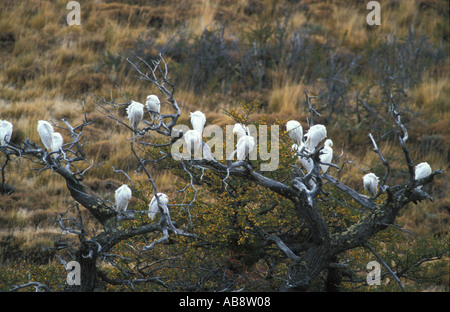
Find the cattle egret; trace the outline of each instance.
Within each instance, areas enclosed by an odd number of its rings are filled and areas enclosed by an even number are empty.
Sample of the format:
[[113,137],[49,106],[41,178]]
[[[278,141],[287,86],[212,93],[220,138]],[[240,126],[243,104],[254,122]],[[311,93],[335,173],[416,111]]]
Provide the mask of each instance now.
[[377,194],[378,190],[378,186],[379,178],[373,173],[367,173],[363,178],[363,182],[364,188],[368,193],[372,197],[373,197]]
[[[333,156],[333,150],[331,146],[333,146],[333,144],[332,140],[328,139],[327,139],[324,144],[325,147],[323,148],[322,153],[319,157],[320,157],[320,161],[324,163],[331,163]],[[325,174],[328,169],[329,165],[325,165],[321,164],[320,166],[322,170],[323,174],[324,172]]]
[[208,160],[211,161],[215,161],[215,158],[213,157],[211,149],[207,143],[200,143],[203,145],[202,152],[202,159]]
[[191,156],[196,154],[198,150],[201,146],[202,144],[201,137],[200,133],[196,130],[188,130],[183,136],[186,143],[187,148]]
[[11,122],[4,120],[2,121],[0,121],[0,141],[1,145],[6,145],[4,144],[9,143],[12,136],[13,129],[13,125]]
[[[312,159],[310,157],[298,156],[298,159],[306,170],[309,172],[313,169],[314,163]],[[304,146],[305,146],[303,142],[302,142],[300,146],[294,143],[292,146],[292,148],[296,153],[301,151]],[[303,151],[307,151],[306,147],[305,149],[304,147]]]
[[143,117],[144,113],[144,105],[138,102],[134,101],[133,100],[129,106],[128,106],[126,110],[130,124],[131,127],[135,130],[136,130]]
[[[423,162],[415,166],[415,180],[417,180],[422,179],[427,177],[431,174],[432,170],[430,166],[427,162]],[[416,187],[421,190],[422,186],[421,186]]]
[[[148,216],[153,220],[155,217],[157,213],[159,213],[158,201],[155,195],[153,197],[149,205],[149,211]],[[163,193],[157,193],[157,194],[159,201],[160,207],[165,210],[163,211],[167,214],[168,212],[166,204],[167,205],[169,201],[169,200],[167,195]]]
[[299,146],[302,144],[303,140],[303,129],[301,125],[298,121],[294,120],[291,120],[286,123],[286,129],[287,131],[289,136],[293,142]]
[[242,137],[246,135],[249,135],[249,129],[244,125],[240,123],[236,123],[233,128],[233,129],[232,133],[237,135],[237,140],[238,140]]
[[53,137],[54,130],[52,126],[49,122],[43,120],[39,120],[38,123],[37,130],[40,136],[41,140],[44,145],[46,149],[51,149],[52,145]]
[[52,152],[59,152],[63,144],[63,139],[62,135],[58,132],[54,132],[52,135],[52,144],[51,148]]
[[238,140],[236,149],[237,153],[237,159],[240,160],[245,160],[245,159],[255,147],[255,142],[253,137],[249,135],[245,135]]
[[306,139],[305,145],[309,150],[313,151],[320,142],[327,137],[327,131],[325,126],[319,124],[311,127],[305,135]]
[[128,204],[132,196],[132,192],[130,188],[125,184],[124,184],[116,190],[115,193],[116,209],[120,212],[124,212],[127,210]]
[[146,101],[146,108],[151,111],[149,112],[151,119],[152,123],[159,119],[160,113],[160,102],[159,98],[155,95],[148,95]]
[[203,129],[205,125],[206,121],[206,117],[203,113],[199,111],[195,111],[190,113],[190,119],[193,129],[198,131],[199,132],[201,136],[203,133]]

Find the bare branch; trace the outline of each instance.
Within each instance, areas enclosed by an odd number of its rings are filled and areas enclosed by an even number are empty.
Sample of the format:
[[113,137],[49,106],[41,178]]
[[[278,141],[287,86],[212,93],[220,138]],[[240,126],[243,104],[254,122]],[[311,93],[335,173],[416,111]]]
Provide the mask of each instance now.
[[403,292],[405,292],[405,290],[400,280],[396,274],[396,273],[392,271],[392,270],[389,266],[380,255],[376,252],[374,248],[367,243],[365,243],[364,246],[365,247],[369,249],[383,265],[393,277]]
[[51,291],[49,287],[46,285],[42,283],[38,282],[29,282],[21,285],[17,285],[13,287],[9,290],[9,292],[13,292],[26,287],[33,286],[35,287],[35,291],[38,292],[44,291],[49,292]]

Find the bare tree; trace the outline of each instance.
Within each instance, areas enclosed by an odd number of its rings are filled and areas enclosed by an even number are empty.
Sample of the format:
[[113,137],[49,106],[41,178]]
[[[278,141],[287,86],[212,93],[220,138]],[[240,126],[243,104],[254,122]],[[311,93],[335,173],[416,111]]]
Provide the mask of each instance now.
[[[311,153],[301,155],[314,160],[314,169],[305,175],[297,174],[287,184],[273,179],[253,169],[249,162],[245,161],[230,162],[226,164],[210,159],[191,161],[188,166],[210,170],[225,179],[231,177],[247,180],[281,195],[292,202],[297,212],[307,224],[312,234],[312,239],[303,254],[295,254],[286,242],[276,235],[264,233],[255,227],[260,236],[269,243],[275,243],[292,262],[282,290],[306,290],[310,287],[311,283],[323,270],[335,267],[334,259],[343,252],[360,246],[365,246],[370,238],[387,227],[393,225],[400,209],[410,203],[433,198],[418,186],[430,183],[436,175],[441,174],[442,170],[435,170],[428,178],[421,180],[414,180],[414,164],[407,147],[408,134],[391,96],[392,102],[389,108],[392,118],[392,122],[395,126],[399,145],[403,151],[409,175],[409,180],[401,184],[391,186],[386,183],[390,175],[390,168],[389,163],[383,156],[373,136],[368,134],[374,148],[386,170],[382,183],[376,198],[383,193],[387,193],[387,199],[380,205],[346,185],[338,179],[329,174],[321,174],[320,167],[320,156],[322,148],[318,148]],[[360,205],[360,209],[366,212],[359,222],[339,233],[331,233],[326,221],[319,211],[317,205],[317,197],[324,193],[323,186],[325,180],[331,183],[342,192],[347,194]],[[164,60],[160,55],[160,61],[156,61],[152,64],[141,62],[145,69],[151,69],[151,75],[146,74],[144,69],[126,59],[139,72],[139,78],[154,83],[164,94],[168,94],[163,85],[168,81],[158,82],[155,76],[155,65]],[[316,111],[311,106],[311,99],[306,92],[307,103],[311,114],[311,122]],[[170,131],[173,123],[164,128],[170,130],[165,133],[158,131],[169,138],[168,143],[173,141]],[[339,173],[344,168],[331,163]],[[153,128],[145,127],[139,134],[143,134]],[[171,97],[169,101],[176,109],[176,101]],[[167,75],[167,66],[164,62],[164,74]],[[140,160],[141,166],[148,160]],[[177,115],[172,121],[178,117],[179,111],[177,108]],[[161,116],[165,119],[170,116]],[[111,115],[110,118],[118,119]]]
[[[337,170],[338,178],[320,171],[322,146],[310,152],[303,150],[299,152],[302,156],[314,160],[313,170],[304,174],[299,169],[286,181],[281,182],[266,174],[256,171],[248,160],[220,162],[214,159],[182,160],[180,165],[190,177],[190,185],[196,190],[191,169],[208,170],[221,177],[222,181],[232,178],[253,183],[278,194],[292,203],[297,214],[305,223],[312,236],[299,252],[293,246],[297,243],[282,238],[281,233],[268,233],[254,224],[253,231],[268,245],[274,245],[281,250],[290,263],[281,291],[304,291],[309,289],[313,281],[325,270],[339,270],[343,266],[335,261],[342,252],[361,246],[366,246],[370,238],[395,222],[400,209],[410,203],[433,198],[420,186],[431,183],[434,177],[443,171],[435,170],[426,178],[415,181],[414,164],[407,146],[408,133],[393,102],[389,107],[399,144],[403,152],[409,176],[408,180],[396,185],[389,185],[390,170],[389,161],[384,158],[373,135],[368,136],[386,171],[376,198],[385,192],[388,197],[382,204],[378,204],[346,185],[339,177],[344,165],[328,164]],[[58,249],[67,249],[81,267],[81,286],[71,289],[92,292],[100,279],[114,285],[144,283],[153,283],[170,288],[161,278],[135,266],[137,273],[131,274],[116,264],[115,259],[122,257],[111,252],[118,243],[131,238],[159,232],[163,234],[161,238],[151,242],[138,252],[137,262],[155,246],[167,240],[170,235],[183,235],[197,240],[196,235],[177,228],[171,219],[169,209],[160,203],[161,221],[125,229],[119,225],[133,219],[140,211],[117,212],[113,205],[88,189],[83,183],[83,178],[95,164],[87,160],[82,142],[83,129],[92,123],[85,114],[81,125],[73,126],[64,118],[62,129],[71,135],[72,141],[65,144],[60,152],[49,152],[28,139],[20,145],[10,143],[0,148],[1,152],[7,156],[4,168],[12,156],[29,159],[42,164],[42,170],[50,170],[65,179],[68,190],[77,204],[72,207],[71,214],[61,214],[60,225],[64,231],[78,236],[80,244],[76,248],[62,244]],[[140,146],[158,149],[169,146],[181,138],[183,134],[173,129],[182,113],[174,96],[175,88],[170,79],[167,64],[161,54],[157,59],[148,62],[138,57],[136,61],[125,59],[135,70],[138,78],[154,85],[164,97],[164,102],[174,113],[163,114],[157,123],[144,122],[144,127],[135,129],[120,119],[116,109],[128,103],[116,103],[112,96],[108,99],[94,95],[94,101],[106,117],[116,121],[133,135],[130,141],[130,152],[138,161],[138,171],[144,172],[155,196],[158,192],[157,182],[152,177],[150,165],[170,156],[164,152],[159,159],[153,159]],[[332,232],[325,218],[318,208],[318,196],[325,193],[323,185],[327,182],[352,198],[365,213],[357,223],[339,232]],[[90,234],[85,227],[79,211],[81,204],[101,225],[101,231]],[[100,258],[121,270],[128,279],[111,278],[97,266]],[[158,144],[145,142],[142,138],[151,132],[159,133],[167,142]],[[315,112],[306,93],[312,121]],[[117,172],[122,173],[132,182],[128,174],[123,170],[113,168]],[[197,200],[195,196],[188,206]]]

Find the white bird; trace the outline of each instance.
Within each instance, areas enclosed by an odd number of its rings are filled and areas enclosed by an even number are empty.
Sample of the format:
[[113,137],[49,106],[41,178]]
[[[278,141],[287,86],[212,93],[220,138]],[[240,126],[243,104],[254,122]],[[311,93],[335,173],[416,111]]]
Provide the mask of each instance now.
[[237,135],[237,140],[238,140],[242,137],[246,135],[249,135],[249,129],[244,125],[240,123],[236,123],[233,128],[232,132]]
[[51,148],[52,152],[59,152],[63,144],[63,139],[62,135],[58,132],[54,132],[52,135],[52,144]]
[[[430,166],[427,162],[423,162],[415,166],[415,180],[417,180],[422,179],[427,177],[431,174],[432,170]],[[416,187],[421,190],[422,186],[423,185]]]
[[132,196],[132,192],[130,188],[125,184],[124,184],[118,188],[115,192],[116,209],[120,212],[124,212],[127,210],[128,204]]
[[4,145],[7,143],[9,143],[12,136],[13,128],[13,124],[10,122],[5,120],[1,121],[0,119],[0,145]]
[[301,150],[301,149],[296,143],[292,144],[291,149],[292,152],[293,150],[294,154],[292,157],[293,158],[297,156],[297,152]]
[[306,137],[306,143],[305,141],[306,146],[309,150],[313,151],[320,142],[327,137],[327,132],[326,127],[320,124],[319,124],[312,126],[304,136]]
[[161,107],[159,98],[155,95],[151,94],[153,95],[148,95],[146,101],[146,108],[152,112],[149,112],[151,119],[152,123],[159,119],[160,113],[160,107]]
[[41,140],[44,145],[46,149],[51,149],[52,145],[53,137],[54,130],[52,126],[49,122],[43,120],[39,120],[38,123],[37,130],[40,136]]
[[255,147],[255,142],[253,137],[249,135],[245,135],[238,140],[236,148],[237,154],[237,159],[240,160],[245,160],[245,159]]
[[364,189],[369,193],[371,197],[373,197],[377,194],[378,190],[378,186],[379,178],[373,173],[369,173],[364,176],[363,177],[363,181]]
[[[333,150],[331,146],[333,146],[333,143],[331,139],[327,139],[324,144],[325,147],[323,148],[322,153],[319,157],[321,162],[326,163],[331,163],[333,156]],[[328,169],[329,165],[323,165],[321,164],[320,166],[322,170],[323,174],[324,172],[325,174]]]
[[206,116],[200,111],[190,112],[190,119],[193,129],[198,131],[200,134],[201,136],[203,133],[203,129],[205,125],[206,121]]
[[203,145],[202,152],[202,159],[208,160],[211,161],[215,161],[215,159],[212,153],[211,149],[207,143],[204,144],[200,143]]
[[[158,201],[155,195],[153,197],[149,205],[149,212],[148,214],[149,218],[154,219],[157,213],[159,213]],[[165,213],[167,214],[168,210],[166,205],[168,204],[169,200],[167,195],[163,193],[157,193],[157,194],[161,208],[163,208]]]
[[187,148],[191,156],[196,154],[199,148],[200,148],[202,144],[201,137],[200,133],[196,130],[188,130],[183,136],[186,143]]
[[[304,157],[299,155],[298,158],[298,159],[306,170],[309,172],[313,169],[314,164],[313,160],[309,157]],[[295,152],[297,156],[297,152],[300,152],[304,146],[305,146],[303,142],[302,142],[300,146],[294,143],[292,147],[292,148]],[[303,153],[310,152],[305,148],[303,149]]]
[[144,105],[138,102],[132,100],[131,104],[126,108],[126,110],[130,124],[131,127],[135,130],[136,130],[143,117],[144,113]]
[[286,129],[287,131],[289,136],[293,142],[299,146],[302,144],[303,140],[303,129],[301,125],[298,121],[294,120],[291,120],[286,123]]

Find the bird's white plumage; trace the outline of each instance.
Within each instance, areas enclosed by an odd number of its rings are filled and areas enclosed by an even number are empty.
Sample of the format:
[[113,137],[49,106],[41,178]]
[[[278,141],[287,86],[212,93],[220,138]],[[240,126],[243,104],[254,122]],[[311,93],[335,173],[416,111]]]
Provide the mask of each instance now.
[[118,188],[115,192],[116,209],[121,212],[125,212],[128,208],[128,204],[132,196],[132,192],[130,188],[125,184],[124,184]]
[[312,159],[311,158],[307,158],[300,156],[298,158],[301,163],[305,169],[306,169],[308,173],[313,169],[314,165],[314,163]]
[[191,156],[196,154],[198,150],[201,146],[202,145],[200,133],[196,130],[188,130],[183,136],[186,143],[187,148]]
[[153,95],[148,95],[146,101],[146,108],[151,111],[149,112],[151,119],[152,123],[159,119],[160,113],[160,107],[161,107],[159,98],[155,95],[151,94]]
[[60,151],[61,148],[63,144],[63,139],[62,135],[58,132],[54,132],[52,135],[52,145],[51,150],[52,152],[56,152]]
[[211,149],[207,143],[203,144],[201,145],[203,145],[202,152],[202,159],[208,160],[210,161],[214,161],[215,159],[212,153]]
[[240,123],[236,123],[233,128],[233,129],[232,133],[237,135],[237,140],[238,140],[242,137],[250,134],[248,128],[244,125]]
[[[331,163],[333,156],[333,150],[331,146],[333,146],[333,144],[332,140],[328,139],[327,139],[324,144],[324,149],[323,147],[322,154],[318,157],[320,157],[320,161],[324,163]],[[326,173],[329,167],[329,165],[325,165],[321,164],[320,166],[323,173]]]
[[129,121],[131,127],[136,130],[143,117],[144,113],[144,105],[138,102],[134,101],[133,100],[129,106],[128,106],[126,110]]
[[[153,197],[149,205],[149,212],[148,214],[149,218],[154,219],[157,213],[159,213],[158,201],[155,195]],[[167,205],[169,201],[169,200],[167,195],[163,193],[157,193],[160,205],[162,205],[161,208],[163,208],[165,213],[168,213],[166,204]]]
[[199,131],[197,132],[201,135],[203,134],[203,130],[206,123],[206,116],[200,111],[190,112],[190,119],[193,129]]
[[378,190],[378,186],[379,178],[373,173],[369,173],[364,176],[363,177],[363,185],[365,190],[369,193],[371,197],[373,197],[377,194]]
[[[309,157],[304,157],[299,155],[298,158],[298,159],[305,169],[309,172],[313,169],[314,164],[313,160]],[[302,151],[302,148],[304,154],[308,152],[309,152],[306,148],[303,142],[302,142],[299,147],[298,145],[294,143],[292,146],[292,148],[296,153]]]
[[255,141],[253,137],[249,135],[245,135],[238,140],[236,149],[237,153],[236,157],[237,157],[238,160],[245,160],[246,156],[250,154],[250,152],[254,149],[255,145]]
[[49,122],[43,120],[39,120],[38,123],[37,130],[40,136],[41,140],[44,145],[46,149],[51,149],[52,147],[53,136],[54,130],[52,126]]
[[4,144],[9,143],[12,136],[13,129],[13,125],[11,122],[4,120],[0,120],[0,141],[1,145],[6,145]]
[[320,124],[319,124],[312,126],[304,136],[306,137],[306,143],[305,141],[306,146],[309,150],[313,151],[319,143],[327,137],[327,132],[326,127]]
[[[431,174],[432,170],[430,166],[427,162],[423,162],[415,166],[415,180],[417,180],[422,179],[427,177]],[[421,186],[416,187],[420,189],[423,187]]]
[[286,132],[287,130],[289,136],[293,142],[299,146],[302,144],[303,140],[303,129],[299,121],[293,120],[291,120],[286,123]]

